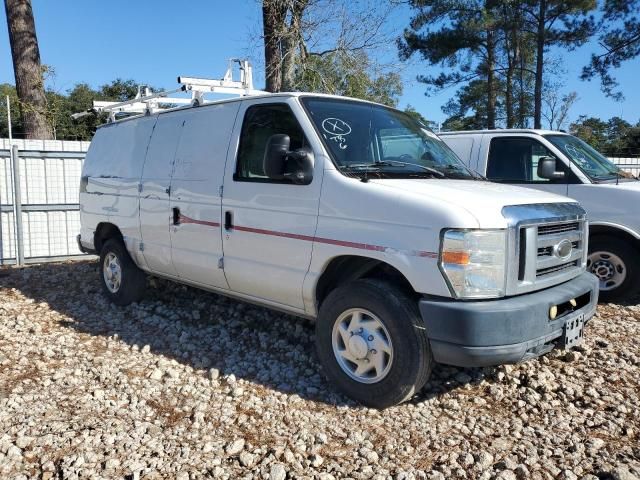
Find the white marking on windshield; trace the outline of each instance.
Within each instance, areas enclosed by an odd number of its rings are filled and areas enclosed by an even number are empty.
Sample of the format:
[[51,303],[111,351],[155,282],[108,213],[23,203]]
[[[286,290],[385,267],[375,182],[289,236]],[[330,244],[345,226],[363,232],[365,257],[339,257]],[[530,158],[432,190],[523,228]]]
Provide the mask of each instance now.
[[328,140],[336,142],[339,148],[344,150],[348,147],[345,136],[349,135],[352,130],[349,124],[338,118],[330,117],[323,120],[322,125],[322,129],[330,136],[324,135]]

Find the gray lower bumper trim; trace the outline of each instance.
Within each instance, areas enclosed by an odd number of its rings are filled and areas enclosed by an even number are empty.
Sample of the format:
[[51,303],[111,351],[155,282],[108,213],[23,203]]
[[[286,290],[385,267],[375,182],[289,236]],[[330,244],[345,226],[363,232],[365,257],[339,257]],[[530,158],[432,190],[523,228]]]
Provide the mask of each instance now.
[[[598,282],[593,275],[586,273],[568,282],[542,291],[501,300],[464,302],[459,301],[423,299],[419,305],[435,361],[460,366],[485,366],[519,362],[545,353],[553,347],[551,343],[562,335],[565,322],[583,313],[587,320],[594,316],[598,298]],[[549,310],[551,306],[561,304],[590,293],[590,301],[580,309],[554,321],[549,320]]]
[[94,249],[86,247],[82,244],[81,240],[81,236],[79,233],[76,237],[77,242],[79,250],[84,253],[91,254],[97,254],[97,253]]
[[533,340],[516,344],[482,347],[466,346],[436,341],[430,341],[434,359],[440,363],[464,367],[480,367],[512,363],[516,363],[548,353],[555,346],[551,343],[562,335],[563,330],[561,329],[549,335]]

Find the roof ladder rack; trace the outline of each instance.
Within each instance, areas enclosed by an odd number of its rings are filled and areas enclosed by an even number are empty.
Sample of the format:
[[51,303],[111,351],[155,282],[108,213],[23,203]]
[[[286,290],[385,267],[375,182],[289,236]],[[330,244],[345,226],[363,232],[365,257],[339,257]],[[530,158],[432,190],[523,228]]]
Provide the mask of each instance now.
[[[183,85],[186,91],[191,92],[194,106],[200,105],[204,103],[204,94],[211,93],[233,94],[246,96],[267,93],[260,90],[254,90],[252,78],[252,66],[248,60],[234,59],[230,59],[228,67],[224,77],[220,80],[181,76],[177,77],[177,82]],[[233,68],[235,62],[239,65],[240,73],[240,81],[233,81]]]
[[[93,106],[89,110],[73,114],[72,119],[78,119],[90,115],[103,112],[108,113],[108,123],[116,121],[116,114],[142,114],[149,115],[157,111],[161,105],[190,105],[195,107],[207,103],[203,95],[213,93],[228,94],[244,96],[263,94],[267,92],[253,89],[252,68],[248,60],[230,59],[228,67],[224,76],[221,80],[181,76],[178,77],[179,88],[172,90],[152,93],[147,86],[140,85],[134,99],[121,102],[99,101],[93,101]],[[233,80],[233,68],[235,63],[239,64],[240,80]],[[179,92],[187,92],[191,93],[191,98],[172,97],[168,96]]]

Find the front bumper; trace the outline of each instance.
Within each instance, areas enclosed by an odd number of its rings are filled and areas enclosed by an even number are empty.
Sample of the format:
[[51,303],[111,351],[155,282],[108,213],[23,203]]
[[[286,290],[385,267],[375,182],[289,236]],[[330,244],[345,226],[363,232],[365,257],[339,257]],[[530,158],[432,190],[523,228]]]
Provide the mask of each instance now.
[[86,246],[82,243],[81,238],[81,234],[78,234],[76,237],[78,248],[82,253],[89,254],[96,254],[97,252],[92,248]]
[[[430,342],[434,360],[440,363],[466,367],[477,367],[520,362],[543,354],[551,350],[562,336],[565,323],[582,314],[587,322],[595,313],[598,299],[598,281],[591,273],[584,273],[578,277],[565,283],[540,291],[499,300],[475,301],[468,302],[445,299],[423,299],[418,303]],[[581,298],[584,304],[571,309],[553,321],[549,319],[550,308],[555,305],[566,305],[570,300]]]

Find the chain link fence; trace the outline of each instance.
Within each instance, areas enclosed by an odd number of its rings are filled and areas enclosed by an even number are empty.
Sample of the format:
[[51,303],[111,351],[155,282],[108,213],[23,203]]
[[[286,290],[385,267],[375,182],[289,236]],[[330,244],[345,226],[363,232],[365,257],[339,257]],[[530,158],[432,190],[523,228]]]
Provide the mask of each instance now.
[[608,158],[622,169],[630,173],[636,177],[640,179],[640,155],[635,157],[610,157]]
[[76,258],[84,256],[79,250],[75,238],[80,229],[78,189],[83,161],[90,142],[69,141],[14,140],[0,139],[0,264],[17,264]]

